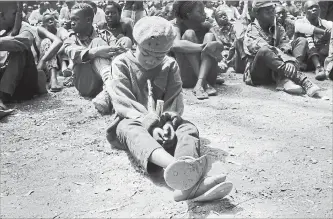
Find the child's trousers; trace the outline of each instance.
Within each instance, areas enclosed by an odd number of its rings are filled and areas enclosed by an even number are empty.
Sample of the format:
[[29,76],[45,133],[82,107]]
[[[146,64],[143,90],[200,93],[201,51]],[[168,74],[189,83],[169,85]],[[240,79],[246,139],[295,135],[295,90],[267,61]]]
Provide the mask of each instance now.
[[[157,166],[147,161],[148,160],[153,151],[160,148],[163,148],[149,133],[142,125],[140,122],[130,119],[123,119],[117,126],[116,131],[116,135],[120,142],[126,146],[132,155],[139,163],[143,167],[147,173],[152,173]],[[200,142],[198,129],[191,123],[187,121],[183,120],[182,122],[175,131],[177,138],[176,144],[172,149],[171,155],[174,151],[174,157],[177,158],[184,156],[190,156],[196,158],[200,156]]]

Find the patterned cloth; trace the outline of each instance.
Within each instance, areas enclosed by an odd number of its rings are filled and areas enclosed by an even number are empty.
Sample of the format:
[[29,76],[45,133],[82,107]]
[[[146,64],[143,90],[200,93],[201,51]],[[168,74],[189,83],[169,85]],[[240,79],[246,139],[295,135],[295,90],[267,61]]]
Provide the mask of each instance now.
[[214,26],[211,31],[214,35],[217,41],[220,41],[222,44],[223,42],[224,48],[225,50],[229,50],[236,38],[236,31],[233,24],[229,23],[228,25],[220,27],[218,26]]
[[[50,77],[50,70],[53,68],[58,69],[58,65],[56,56],[53,57],[53,58],[46,62],[46,69],[47,79],[51,78]],[[49,49],[52,44],[51,40],[47,38],[43,40],[42,39],[41,45],[41,49],[40,47],[41,56],[39,57],[43,57],[44,55]]]

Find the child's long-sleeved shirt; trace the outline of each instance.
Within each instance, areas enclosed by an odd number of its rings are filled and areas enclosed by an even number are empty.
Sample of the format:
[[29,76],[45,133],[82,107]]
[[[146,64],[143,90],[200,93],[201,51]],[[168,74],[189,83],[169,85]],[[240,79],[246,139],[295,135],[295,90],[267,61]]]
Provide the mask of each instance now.
[[178,64],[173,58],[166,56],[161,64],[153,69],[147,70],[140,65],[132,51],[129,51],[116,57],[112,64],[112,78],[107,86],[114,108],[118,117],[132,119],[140,121],[147,130],[150,130],[157,121],[148,110],[148,94],[147,79],[150,79],[152,83],[154,99],[156,101],[157,99],[164,100],[164,105],[163,112],[173,112],[181,116],[183,112],[184,108],[182,92],[182,84]]

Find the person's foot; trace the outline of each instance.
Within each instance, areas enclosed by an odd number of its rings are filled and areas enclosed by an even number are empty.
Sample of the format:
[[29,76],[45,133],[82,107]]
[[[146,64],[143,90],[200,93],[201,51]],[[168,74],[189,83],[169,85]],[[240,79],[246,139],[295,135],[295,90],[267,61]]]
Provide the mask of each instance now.
[[296,84],[292,81],[289,79],[285,78],[277,81],[277,85],[276,89],[281,91],[285,91],[285,92],[290,94],[301,95],[303,92],[304,91],[302,87]]
[[110,97],[107,91],[106,90],[102,90],[92,101],[92,102],[97,110],[97,111],[103,115],[104,115],[108,114],[112,112],[112,105]]
[[206,92],[208,95],[209,96],[215,96],[217,94],[217,90],[213,87],[211,85],[207,84]]
[[325,80],[326,79],[326,75],[324,70],[323,67],[317,67],[315,71],[316,77],[315,75],[315,79],[321,81],[321,80]]
[[60,86],[57,79],[51,79],[50,86],[50,91],[53,92],[57,92],[61,91],[62,87],[61,84]]
[[192,92],[193,92],[194,96],[199,100],[208,99],[208,95],[206,91],[205,91],[203,87],[199,87],[201,88],[194,88]]
[[303,81],[302,86],[306,92],[309,97],[312,97],[320,91],[320,88],[315,84],[307,78]]
[[[199,181],[200,184],[198,188],[193,188],[197,186],[196,184],[194,187],[187,190],[182,190],[184,191],[179,190],[175,190],[173,195],[176,202],[192,199],[197,197],[203,194],[215,186],[225,181],[226,179],[226,175],[222,174],[221,175],[211,176],[209,176],[205,178],[201,182]],[[193,191],[193,189],[196,189],[196,191]]]

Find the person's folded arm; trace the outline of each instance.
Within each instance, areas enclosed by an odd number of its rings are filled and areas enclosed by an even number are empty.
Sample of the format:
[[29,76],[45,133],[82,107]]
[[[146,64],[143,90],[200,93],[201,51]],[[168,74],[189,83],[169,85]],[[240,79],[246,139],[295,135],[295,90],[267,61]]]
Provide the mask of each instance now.
[[307,35],[320,34],[324,34],[325,32],[325,30],[314,26],[312,24],[303,22],[302,19],[295,21],[295,33],[299,33]]
[[205,45],[206,44],[200,44],[191,42],[186,40],[182,40],[181,37],[180,29],[176,27],[175,28],[177,35],[172,47],[172,51],[176,52],[189,53],[194,53],[201,52],[203,49]]
[[43,57],[41,57],[41,60],[45,62],[51,60],[57,53],[63,44],[61,40],[56,36],[44,28],[42,27],[38,27],[37,30],[39,36],[43,39],[43,38],[47,38],[51,40],[52,42],[51,46],[50,47],[45,53]]

